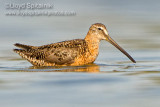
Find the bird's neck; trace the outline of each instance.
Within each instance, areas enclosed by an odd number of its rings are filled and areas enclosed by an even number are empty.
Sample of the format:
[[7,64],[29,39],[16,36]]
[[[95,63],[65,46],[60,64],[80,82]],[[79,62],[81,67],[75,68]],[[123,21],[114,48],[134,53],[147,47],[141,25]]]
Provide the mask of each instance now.
[[89,33],[88,33],[85,38],[85,40],[88,46],[88,51],[90,51],[86,54],[86,58],[84,58],[90,60],[90,63],[94,62],[96,59],[99,53],[99,48],[100,40],[96,38],[96,35],[92,35]]
[[100,40],[96,37],[98,36],[91,34],[89,31],[85,38],[85,40],[89,46],[90,45],[92,48],[96,47],[94,48],[99,48]]
[[100,41],[97,37],[96,39],[96,35],[91,35],[93,34],[88,33],[85,38],[85,40],[88,46],[88,48],[90,52],[93,56],[97,56],[99,52],[99,47]]

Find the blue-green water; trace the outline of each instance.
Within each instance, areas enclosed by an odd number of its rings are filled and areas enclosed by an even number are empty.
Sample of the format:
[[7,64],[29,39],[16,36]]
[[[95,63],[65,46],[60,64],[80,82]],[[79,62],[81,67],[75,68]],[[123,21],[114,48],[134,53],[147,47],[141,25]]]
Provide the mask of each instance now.
[[[7,0],[5,1],[1,1],[3,5],[1,6],[0,34],[1,39],[0,40],[0,105],[3,107],[45,107],[113,107],[159,107],[160,105],[159,99],[160,99],[160,26],[160,2],[157,0],[148,1],[150,0],[120,0],[122,1],[114,0],[86,0],[82,1],[68,0],[53,0],[55,1],[47,0],[46,2],[42,1],[29,1],[32,3],[54,3],[54,10],[72,11],[76,11],[76,16],[35,16],[31,17],[29,16],[25,17],[19,16],[5,16],[5,12],[9,11],[5,9],[5,3],[26,3],[23,1],[17,1]],[[94,64],[84,66],[72,67],[44,67],[38,68],[34,67],[28,62],[12,51],[14,43],[21,43],[33,45],[42,45],[67,40],[78,38],[84,38],[91,24],[98,22],[105,24],[111,37],[131,55],[137,62],[136,64],[131,63],[128,58],[114,47],[105,41],[102,41],[100,47],[100,52],[98,57]]]

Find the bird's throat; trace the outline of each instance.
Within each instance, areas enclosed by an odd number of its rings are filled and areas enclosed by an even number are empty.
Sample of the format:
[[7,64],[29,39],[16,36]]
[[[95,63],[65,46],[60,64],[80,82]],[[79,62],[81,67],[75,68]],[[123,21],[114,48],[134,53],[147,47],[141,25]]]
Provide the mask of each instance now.
[[88,46],[89,54],[91,55],[87,55],[89,59],[93,62],[95,61],[99,53],[99,48],[100,40],[95,37],[94,39],[94,35],[87,35],[85,39],[86,42]]

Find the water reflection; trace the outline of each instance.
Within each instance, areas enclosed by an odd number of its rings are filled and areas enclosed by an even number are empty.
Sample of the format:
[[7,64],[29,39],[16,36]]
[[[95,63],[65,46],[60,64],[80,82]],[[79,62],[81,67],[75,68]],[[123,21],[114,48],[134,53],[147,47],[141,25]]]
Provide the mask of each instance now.
[[84,72],[95,73],[100,72],[100,66],[96,64],[87,64],[89,65],[81,66],[70,66],[64,67],[60,66],[50,67],[38,67],[32,66],[27,69],[21,70],[17,70],[15,71],[22,72]]

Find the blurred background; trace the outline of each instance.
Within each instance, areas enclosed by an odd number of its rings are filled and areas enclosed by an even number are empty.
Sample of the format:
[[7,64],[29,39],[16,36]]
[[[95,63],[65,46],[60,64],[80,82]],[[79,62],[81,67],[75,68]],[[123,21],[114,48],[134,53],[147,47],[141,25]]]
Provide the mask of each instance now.
[[[0,23],[1,23],[0,30],[1,34],[0,45],[1,49],[7,50],[11,50],[15,47],[11,44],[17,43],[21,43],[33,45],[42,45],[60,41],[73,39],[80,38],[84,38],[87,33],[90,26],[95,23],[101,23],[105,24],[112,38],[116,41],[123,47],[131,52],[134,51],[134,52],[130,54],[134,55],[135,51],[136,50],[142,51],[147,50],[158,51],[160,47],[160,39],[159,35],[160,31],[160,20],[159,22],[160,17],[159,12],[160,8],[160,4],[158,0],[139,0],[135,1],[129,0],[124,0],[120,1],[114,0],[100,0],[102,1],[95,0],[89,1],[91,0],[80,1],[70,0],[64,1],[66,0],[53,0],[55,1],[50,0],[42,1],[40,0],[28,1],[2,0],[1,11],[1,15],[0,13],[1,18]],[[49,16],[51,17],[45,16],[7,16],[4,14],[11,12],[15,12],[20,11],[15,9],[6,9],[6,4],[10,3],[19,4],[28,3],[39,4],[43,4],[48,3],[53,4],[53,9],[48,9],[50,10],[43,9],[43,11],[74,11],[77,15],[69,16]],[[101,45],[101,49],[104,48],[108,51],[114,51],[119,53],[114,47],[104,41]],[[21,10],[21,12],[26,11],[31,11],[29,10]],[[37,9],[32,11],[42,11]],[[17,55],[13,53],[9,55]],[[5,53],[4,55],[9,56]]]
[[[71,107],[82,107],[80,106],[88,107],[90,106],[95,107],[99,106],[104,107],[108,106],[113,107],[159,107],[160,105],[159,99],[160,99],[160,50],[160,0],[44,0],[0,0],[0,15],[0,74],[0,100],[1,106],[6,107],[14,106],[17,107],[25,107],[29,106],[40,107],[44,106]],[[95,23],[102,23],[106,26],[111,37],[131,55],[137,62],[136,64],[132,64],[127,57],[106,41],[101,42],[99,56],[95,62],[95,65],[78,67],[54,68],[33,69],[31,64],[25,60],[22,60],[16,53],[12,52],[14,42],[15,43],[20,43],[38,46],[71,39],[84,38],[87,33],[90,26]],[[77,14],[70,16],[7,16],[6,13],[11,12],[19,12],[17,9],[6,9],[6,4],[10,3],[19,4],[27,3],[40,4],[47,4],[45,3],[53,4],[53,9],[48,9],[50,10],[43,9],[43,11],[63,11],[74,12]],[[20,10],[20,12],[31,11],[42,11],[38,9],[36,10]],[[100,72],[98,73],[83,73],[85,72]]]

